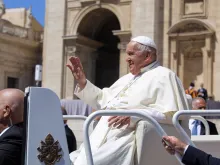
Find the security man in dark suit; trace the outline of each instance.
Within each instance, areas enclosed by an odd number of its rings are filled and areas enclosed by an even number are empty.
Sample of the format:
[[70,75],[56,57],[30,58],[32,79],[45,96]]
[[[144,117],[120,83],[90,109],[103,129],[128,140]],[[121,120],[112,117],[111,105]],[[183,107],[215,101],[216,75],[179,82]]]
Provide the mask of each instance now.
[[0,125],[1,123],[0,132],[0,165],[21,165],[22,150],[23,134],[23,122],[24,100],[24,93],[21,91],[17,89],[5,89],[0,91]]
[[[68,122],[65,120],[64,121],[65,129],[67,140],[67,141],[69,152],[70,153],[76,150],[77,148],[76,139],[72,131],[68,126],[66,123]],[[61,107],[62,113],[62,115],[67,115],[67,113],[64,107]]]
[[[194,135],[205,135],[205,128],[203,123],[197,120],[191,119],[190,119],[189,123],[189,127],[191,131],[191,134]],[[203,98],[199,97],[195,98],[194,98],[192,102],[192,109],[195,110],[205,110],[206,108],[206,102]],[[215,124],[207,120],[210,130],[210,135],[218,135],[217,129]]]
[[171,136],[164,136],[162,142],[166,150],[172,155],[176,154],[174,153],[179,153],[182,157],[182,163],[186,164],[187,165],[220,165],[220,159],[212,157],[212,156],[202,151],[184,143],[175,137]]

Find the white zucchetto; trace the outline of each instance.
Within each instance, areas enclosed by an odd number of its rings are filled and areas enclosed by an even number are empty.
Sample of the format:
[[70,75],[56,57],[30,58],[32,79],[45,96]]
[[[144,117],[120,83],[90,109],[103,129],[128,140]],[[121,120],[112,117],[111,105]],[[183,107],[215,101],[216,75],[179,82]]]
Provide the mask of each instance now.
[[155,42],[150,38],[145,36],[138,36],[130,40],[136,42],[137,42],[143,45],[151,47],[155,49],[157,49]]

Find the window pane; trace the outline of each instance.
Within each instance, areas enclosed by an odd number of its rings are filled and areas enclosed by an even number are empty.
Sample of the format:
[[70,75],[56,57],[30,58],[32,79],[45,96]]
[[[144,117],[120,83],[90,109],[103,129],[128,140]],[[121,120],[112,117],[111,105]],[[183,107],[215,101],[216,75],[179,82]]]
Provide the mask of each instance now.
[[8,77],[7,80],[7,88],[18,88],[18,80],[19,82],[18,78]]

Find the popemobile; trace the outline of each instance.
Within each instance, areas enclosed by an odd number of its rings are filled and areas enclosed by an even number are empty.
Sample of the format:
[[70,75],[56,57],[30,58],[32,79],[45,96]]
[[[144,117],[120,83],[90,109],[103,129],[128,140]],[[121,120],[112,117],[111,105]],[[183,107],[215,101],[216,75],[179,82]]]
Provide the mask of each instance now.
[[[62,116],[60,108],[61,106],[58,96],[52,91],[46,88],[32,87],[27,87],[25,93],[25,111],[24,115],[25,133],[24,137],[25,137],[23,148],[23,164],[28,165],[71,165],[66,139],[65,132],[63,125],[63,118],[68,119],[69,125],[75,133],[74,129],[82,129],[83,135],[76,134],[77,141],[79,142],[83,141],[88,165],[94,165],[91,151],[91,147],[89,139],[89,135],[92,131],[93,121],[97,116],[115,116],[113,115],[122,116],[135,116],[140,117],[143,119],[137,123],[137,130],[135,134],[136,145],[134,165],[175,165],[182,164],[181,159],[179,155],[171,156],[165,151],[161,142],[162,136],[167,135],[176,136],[189,144],[197,147],[211,154],[216,157],[219,157],[220,153],[220,136],[209,135],[209,127],[205,120],[200,116],[205,115],[220,115],[220,113],[216,111],[200,111],[196,112],[187,110],[178,112],[173,116],[173,125],[160,124],[152,118],[134,110],[127,111],[123,110],[114,111],[108,110],[101,110],[91,114],[88,118],[80,116]],[[188,120],[190,116],[202,121],[204,123],[206,130],[206,135],[202,136],[189,136],[188,125]],[[150,132],[150,138],[145,136],[146,132],[146,125],[151,123],[152,128],[147,130],[148,135]],[[82,128],[78,128],[80,122]],[[182,116],[186,116],[183,118],[179,118]],[[115,165],[113,161],[111,165]]]

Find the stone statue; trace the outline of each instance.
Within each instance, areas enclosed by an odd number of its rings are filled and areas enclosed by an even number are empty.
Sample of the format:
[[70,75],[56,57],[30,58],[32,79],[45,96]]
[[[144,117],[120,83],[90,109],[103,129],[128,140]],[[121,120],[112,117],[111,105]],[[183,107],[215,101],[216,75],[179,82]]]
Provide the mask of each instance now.
[[0,19],[4,13],[5,15],[5,6],[3,0],[0,0]]
[[27,10],[26,21],[26,26],[27,28],[31,28],[32,26],[32,21],[33,17],[32,12],[32,6],[29,6],[31,7]]

